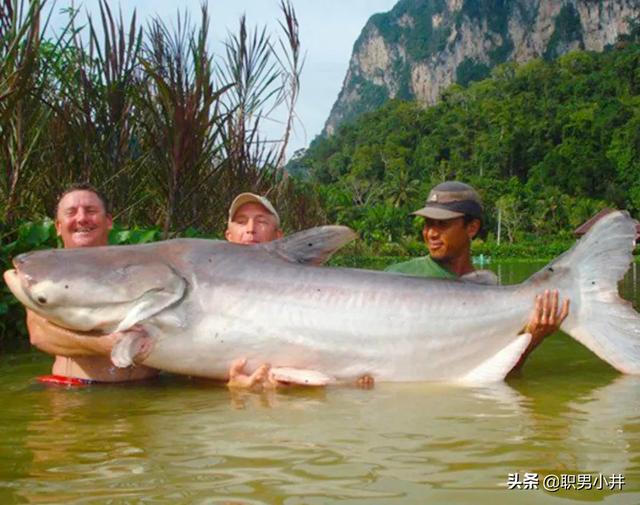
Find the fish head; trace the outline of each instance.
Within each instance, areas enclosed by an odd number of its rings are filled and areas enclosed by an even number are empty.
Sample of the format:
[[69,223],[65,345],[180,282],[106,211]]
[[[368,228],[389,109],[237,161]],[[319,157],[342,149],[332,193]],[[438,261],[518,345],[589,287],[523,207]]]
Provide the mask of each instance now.
[[9,288],[23,305],[60,326],[83,331],[93,330],[114,331],[126,320],[132,325],[167,305],[167,299],[180,297],[184,291],[184,282],[170,266],[155,258],[153,254],[140,255],[138,251],[127,251],[128,247],[114,246],[38,251],[20,255],[13,259],[13,269],[4,272],[4,278]]

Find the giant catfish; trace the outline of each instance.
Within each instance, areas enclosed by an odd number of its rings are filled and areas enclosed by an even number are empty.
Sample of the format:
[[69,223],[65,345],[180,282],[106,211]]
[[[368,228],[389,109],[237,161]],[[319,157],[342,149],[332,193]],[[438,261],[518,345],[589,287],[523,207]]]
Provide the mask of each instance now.
[[[274,366],[319,373],[328,382],[349,381],[368,373],[378,381],[453,381],[475,384],[503,380],[530,343],[530,334],[520,334],[531,313],[536,295],[547,289],[558,289],[561,297],[571,299],[570,313],[560,328],[622,372],[640,374],[640,315],[618,295],[617,284],[631,264],[637,223],[624,212],[614,212],[601,219],[574,247],[519,285],[495,286],[361,270],[318,266],[336,249],[353,238],[353,232],[343,227],[324,227],[304,231],[267,244],[244,246],[219,241],[181,239],[136,246],[116,246],[31,252],[14,258],[14,269],[4,273],[7,284],[22,304],[61,326],[72,329],[111,332],[142,324],[153,338],[153,350],[143,364],[176,373],[223,379],[234,359],[246,355],[250,369],[266,361]],[[136,349],[136,338],[125,337],[113,348],[112,359],[119,366],[131,365]]]

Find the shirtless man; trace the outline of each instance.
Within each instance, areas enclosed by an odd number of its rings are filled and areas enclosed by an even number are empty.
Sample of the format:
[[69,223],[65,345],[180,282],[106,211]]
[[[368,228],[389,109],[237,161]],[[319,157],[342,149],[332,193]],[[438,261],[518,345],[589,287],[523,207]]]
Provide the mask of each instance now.
[[[27,322],[31,343],[39,349],[55,356],[52,375],[39,378],[41,382],[67,384],[80,384],[92,382],[116,382],[145,379],[157,375],[158,370],[140,365],[130,369],[121,369],[113,366],[110,359],[111,349],[122,336],[120,332],[104,335],[74,332],[55,325],[31,311],[27,311]],[[112,218],[105,199],[99,192],[89,185],[74,185],[61,196],[56,209],[56,229],[63,242],[65,248],[101,246],[107,245],[109,231],[112,227]],[[247,245],[270,241],[282,237],[283,233],[279,226],[279,216],[269,201],[264,197],[250,193],[242,193],[235,198],[229,210],[229,219],[225,236],[229,242]],[[250,376],[243,375],[243,369],[246,359],[235,360],[230,370],[230,386],[248,387],[266,381],[268,377],[269,365],[263,365]],[[144,346],[138,356],[138,361],[143,361],[145,356],[150,351],[150,346]]]
[[[117,382],[146,379],[157,375],[158,371],[144,366],[138,366],[126,369],[117,368],[111,363],[110,356],[113,345],[123,336],[120,332],[104,335],[95,333],[77,333],[57,326],[31,311],[27,309],[27,324],[31,344],[43,351],[56,357],[52,369],[52,375],[40,377],[39,382],[76,385],[94,382]],[[87,184],[75,184],[62,194],[58,202],[55,214],[55,223],[57,234],[61,238],[65,248],[107,246],[109,232],[112,227],[112,218],[105,199],[96,189]],[[144,346],[137,358],[142,361],[149,348]]]

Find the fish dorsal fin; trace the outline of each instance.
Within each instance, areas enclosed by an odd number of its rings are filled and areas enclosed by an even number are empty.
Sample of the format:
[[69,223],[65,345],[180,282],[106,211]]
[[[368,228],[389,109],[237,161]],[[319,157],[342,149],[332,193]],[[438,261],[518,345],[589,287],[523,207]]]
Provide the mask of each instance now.
[[267,243],[261,246],[267,251],[293,263],[313,265],[320,265],[326,262],[334,252],[357,237],[356,232],[345,226],[332,225],[313,228],[299,232],[279,240]]

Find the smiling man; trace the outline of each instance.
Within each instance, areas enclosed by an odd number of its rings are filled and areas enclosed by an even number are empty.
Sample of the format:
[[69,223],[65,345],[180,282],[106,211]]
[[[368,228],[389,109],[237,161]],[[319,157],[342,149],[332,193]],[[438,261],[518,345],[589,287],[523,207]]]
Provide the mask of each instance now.
[[[471,256],[471,242],[478,234],[482,226],[483,210],[481,198],[475,189],[470,185],[455,181],[448,181],[435,186],[430,192],[424,207],[414,212],[413,215],[424,217],[422,236],[429,252],[428,256],[417,258],[388,267],[386,271],[402,273],[418,276],[453,279],[458,278],[462,280],[487,284],[497,284],[498,280],[494,273],[486,270],[475,270]],[[558,330],[569,311],[569,300],[565,300],[560,309],[557,291],[546,291],[536,297],[531,317],[524,330],[532,335],[531,343],[513,370],[520,368],[529,354],[549,335]]]
[[[40,377],[39,382],[69,385],[78,385],[94,382],[116,382],[145,379],[158,374],[156,370],[142,366],[129,369],[120,369],[113,366],[110,359],[112,346],[123,336],[119,332],[106,335],[73,332],[55,325],[31,311],[27,310],[27,324],[31,343],[40,350],[55,356],[51,375]],[[75,184],[68,188],[59,199],[56,208],[55,225],[58,236],[62,239],[64,248],[94,247],[107,245],[109,232],[112,227],[112,219],[105,197],[89,184]],[[148,348],[144,346],[138,357],[142,360]]]
[[72,187],[61,196],[56,207],[55,225],[57,234],[61,239],[65,248],[88,247],[102,245],[107,245],[109,232],[113,225],[112,217],[105,207],[105,199],[88,185],[79,184]]

